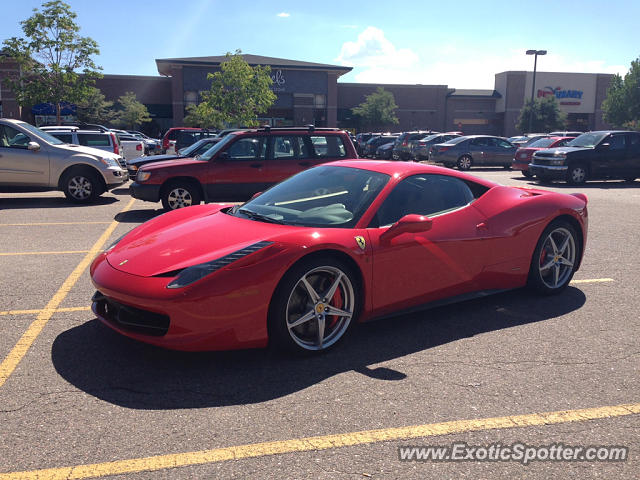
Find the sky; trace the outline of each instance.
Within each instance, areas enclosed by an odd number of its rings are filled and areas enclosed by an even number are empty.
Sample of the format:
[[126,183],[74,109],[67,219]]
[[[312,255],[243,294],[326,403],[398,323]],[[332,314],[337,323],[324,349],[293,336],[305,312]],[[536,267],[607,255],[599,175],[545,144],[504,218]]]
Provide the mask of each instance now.
[[[100,45],[100,54],[94,58],[105,74],[158,75],[155,58],[218,56],[239,49],[249,54],[352,67],[353,71],[340,77],[339,82],[444,85],[454,88],[494,89],[494,74],[511,70],[533,70],[533,56],[524,55],[527,49],[548,50],[547,56],[538,57],[537,71],[626,74],[632,61],[640,57],[640,29],[636,26],[640,13],[640,0],[580,1],[454,1],[344,1],[324,0],[320,2],[289,1],[147,0],[66,0],[76,15],[81,35],[93,38]],[[20,22],[29,17],[43,2],[30,0],[0,0],[3,17],[0,26],[0,41],[13,36],[23,36]]]

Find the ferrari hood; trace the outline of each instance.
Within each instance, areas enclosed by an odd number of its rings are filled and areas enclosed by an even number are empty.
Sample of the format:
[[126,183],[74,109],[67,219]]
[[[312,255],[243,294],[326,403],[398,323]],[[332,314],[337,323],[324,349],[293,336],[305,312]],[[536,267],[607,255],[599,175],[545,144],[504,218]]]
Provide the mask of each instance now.
[[[130,233],[107,254],[107,260],[112,267],[121,271],[138,276],[148,277],[166,273],[220,258],[228,254],[262,241],[271,240],[292,227],[261,222],[232,216],[220,211],[211,212],[205,208],[210,206],[203,206],[177,210],[161,216],[142,225]],[[194,212],[189,210],[198,210],[198,215]]]

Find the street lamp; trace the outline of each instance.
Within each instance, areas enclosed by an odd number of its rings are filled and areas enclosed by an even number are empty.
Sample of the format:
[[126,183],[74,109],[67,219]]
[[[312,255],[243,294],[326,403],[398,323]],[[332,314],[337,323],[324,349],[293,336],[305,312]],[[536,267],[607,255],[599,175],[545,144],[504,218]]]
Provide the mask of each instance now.
[[528,132],[526,133],[531,133],[532,128],[533,114],[533,108],[535,85],[536,72],[537,62],[537,55],[546,55],[548,51],[544,50],[527,50],[525,55],[534,55],[534,65],[532,82],[531,99],[530,111]]

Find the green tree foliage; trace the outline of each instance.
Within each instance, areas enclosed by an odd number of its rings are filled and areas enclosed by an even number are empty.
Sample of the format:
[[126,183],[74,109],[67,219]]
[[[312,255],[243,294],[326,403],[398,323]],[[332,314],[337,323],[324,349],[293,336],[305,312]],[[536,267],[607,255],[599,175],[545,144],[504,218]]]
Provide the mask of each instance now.
[[113,110],[114,102],[110,101],[106,101],[105,97],[98,88],[90,87],[88,94],[77,106],[77,112],[78,120],[88,123],[109,124],[115,119],[116,112]]
[[[555,96],[548,96],[541,99],[536,99],[532,102],[528,99],[520,112],[517,127],[521,132],[548,132],[554,130],[561,130],[566,128],[567,120],[566,114],[560,110],[557,102]],[[531,130],[529,130],[529,125],[532,108],[533,108],[533,118],[531,122]]]
[[226,53],[227,60],[220,65],[221,70],[214,73],[210,73],[207,78],[211,81],[210,91],[201,93],[203,101],[196,107],[189,108],[187,118],[191,124],[195,125],[220,128],[227,125],[249,127],[258,125],[257,116],[266,112],[275,101],[276,96],[271,89],[272,81],[270,74],[272,70],[267,66],[261,66],[251,67],[243,58],[240,50],[236,50],[235,54]]
[[151,118],[145,105],[138,101],[134,92],[126,92],[125,95],[119,97],[118,102],[119,109],[116,113],[115,118],[115,123],[127,129],[134,130],[139,125],[143,123],[150,122]]
[[81,103],[87,96],[96,78],[101,77],[100,68],[94,62],[91,56],[99,54],[98,45],[92,38],[78,36],[79,28],[74,21],[77,16],[66,3],[58,0],[43,3],[41,11],[34,9],[34,15],[21,23],[25,38],[12,37],[3,42],[5,54],[17,62],[21,71],[21,77],[7,80],[7,85],[15,94],[20,105],[25,106],[48,102],[56,106],[58,125],[60,121],[61,102]]
[[640,58],[631,62],[631,66],[624,79],[618,75],[614,76],[607,92],[607,96],[602,104],[602,108],[605,121],[617,128],[625,128],[638,129],[640,122]]
[[365,97],[365,101],[358,106],[352,109],[353,114],[357,115],[362,118],[363,123],[369,127],[379,127],[383,128],[392,125],[397,125],[399,121],[395,114],[397,107],[394,96],[391,92],[385,91],[383,87],[378,87],[375,92]]

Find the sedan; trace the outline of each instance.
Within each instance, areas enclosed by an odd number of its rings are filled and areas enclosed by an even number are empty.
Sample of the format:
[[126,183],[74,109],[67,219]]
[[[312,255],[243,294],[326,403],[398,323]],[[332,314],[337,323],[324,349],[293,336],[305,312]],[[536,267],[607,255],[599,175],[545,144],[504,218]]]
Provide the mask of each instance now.
[[502,166],[506,169],[510,169],[517,147],[504,138],[484,135],[475,135],[454,138],[444,143],[434,145],[430,152],[430,160],[436,163],[441,163],[450,168],[456,166],[461,170],[468,170],[473,166]]
[[545,137],[537,140],[527,146],[518,148],[513,159],[512,168],[514,170],[520,170],[525,178],[533,178],[534,176],[529,170],[529,164],[532,160],[533,154],[537,151],[549,148],[560,147],[564,146],[576,137]]
[[166,213],[135,228],[93,260],[90,272],[96,290],[91,309],[102,322],[123,335],[162,347],[181,350],[219,350],[273,346],[303,353],[321,352],[338,344],[354,324],[455,300],[479,297],[488,293],[527,286],[542,295],[562,293],[580,265],[587,235],[587,196],[504,186],[448,169],[418,163],[344,160],[308,169],[284,181],[241,205],[213,204],[189,207]]

